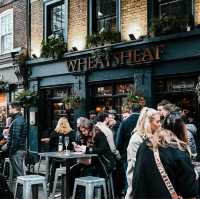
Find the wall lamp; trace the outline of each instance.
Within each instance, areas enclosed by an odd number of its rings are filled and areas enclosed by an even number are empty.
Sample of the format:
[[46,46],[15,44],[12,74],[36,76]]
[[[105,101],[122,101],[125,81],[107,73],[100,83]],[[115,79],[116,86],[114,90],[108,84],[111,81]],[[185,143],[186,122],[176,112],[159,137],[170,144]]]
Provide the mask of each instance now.
[[75,47],[72,47],[73,52],[74,51],[78,51],[77,47],[73,46]]
[[136,40],[135,36],[133,35],[135,34],[129,34],[129,38],[132,40]]

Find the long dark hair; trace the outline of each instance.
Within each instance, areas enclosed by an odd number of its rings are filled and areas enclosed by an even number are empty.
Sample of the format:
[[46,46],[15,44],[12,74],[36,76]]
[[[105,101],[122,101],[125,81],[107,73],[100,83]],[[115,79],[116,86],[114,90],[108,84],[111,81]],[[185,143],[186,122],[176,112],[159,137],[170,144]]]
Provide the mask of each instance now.
[[187,131],[183,120],[180,113],[178,112],[171,112],[165,119],[162,127],[165,129],[172,131],[180,140],[185,142],[189,141],[187,139]]

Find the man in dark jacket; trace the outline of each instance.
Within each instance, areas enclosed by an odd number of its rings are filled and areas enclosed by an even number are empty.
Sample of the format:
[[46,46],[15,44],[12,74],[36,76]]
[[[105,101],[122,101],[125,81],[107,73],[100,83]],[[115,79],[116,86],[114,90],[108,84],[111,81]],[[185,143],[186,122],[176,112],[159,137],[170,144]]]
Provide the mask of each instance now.
[[[23,167],[25,153],[26,149],[26,144],[27,132],[26,123],[24,118],[21,114],[21,108],[20,104],[16,103],[13,103],[9,105],[9,111],[12,117],[12,121],[10,127],[8,139],[8,151],[10,160],[13,170],[13,178],[18,177],[16,176],[21,176],[25,175],[24,166]],[[18,193],[19,197],[21,194],[21,189]]]
[[[134,104],[132,108],[132,114],[126,119],[122,121],[117,132],[116,139],[116,146],[119,151],[122,158],[123,165],[124,171],[124,173],[126,173],[127,165],[127,149],[132,133],[132,132],[136,125],[137,121],[139,117],[139,114],[141,109],[141,105],[137,104]],[[127,188],[127,183],[126,174],[125,177],[125,191],[124,189],[125,193]]]

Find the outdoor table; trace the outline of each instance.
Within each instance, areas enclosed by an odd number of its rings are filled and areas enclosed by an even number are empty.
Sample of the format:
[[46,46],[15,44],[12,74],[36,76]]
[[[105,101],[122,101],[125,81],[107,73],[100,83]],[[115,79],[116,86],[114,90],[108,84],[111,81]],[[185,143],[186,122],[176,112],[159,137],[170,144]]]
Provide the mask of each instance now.
[[65,152],[47,152],[43,153],[39,153],[40,158],[41,157],[45,157],[47,161],[47,166],[46,164],[47,172],[46,177],[48,177],[49,167],[49,158],[54,158],[65,159],[66,161],[66,187],[65,185],[66,190],[66,194],[64,194],[64,191],[62,188],[62,196],[61,194],[62,199],[64,199],[64,195],[65,195],[65,198],[68,199],[70,198],[69,182],[70,180],[70,159],[74,159],[87,158],[96,157],[99,155],[95,154],[86,154],[78,152],[71,152],[66,154]]

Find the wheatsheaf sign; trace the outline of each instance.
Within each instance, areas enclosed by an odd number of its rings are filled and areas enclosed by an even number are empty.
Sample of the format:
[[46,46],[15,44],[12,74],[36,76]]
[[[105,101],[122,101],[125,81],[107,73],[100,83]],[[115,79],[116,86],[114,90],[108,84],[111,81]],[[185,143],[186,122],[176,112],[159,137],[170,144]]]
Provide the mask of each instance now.
[[98,69],[102,69],[121,66],[128,65],[132,65],[148,63],[159,60],[161,55],[164,51],[166,46],[162,45],[157,45],[155,46],[133,49],[122,51],[112,52],[111,56],[105,56],[104,59],[97,57],[95,58],[91,56],[83,58],[70,60],[65,62],[68,72],[80,72],[93,70]]

